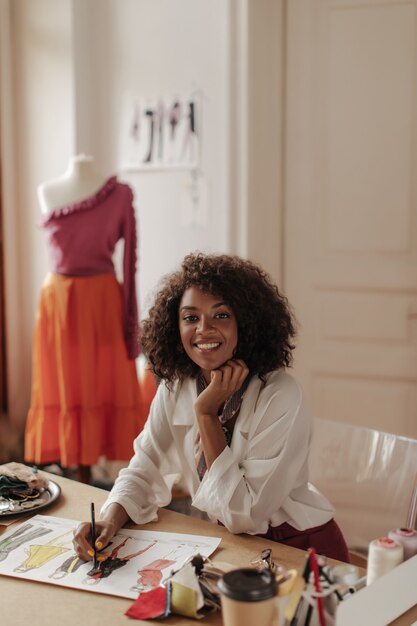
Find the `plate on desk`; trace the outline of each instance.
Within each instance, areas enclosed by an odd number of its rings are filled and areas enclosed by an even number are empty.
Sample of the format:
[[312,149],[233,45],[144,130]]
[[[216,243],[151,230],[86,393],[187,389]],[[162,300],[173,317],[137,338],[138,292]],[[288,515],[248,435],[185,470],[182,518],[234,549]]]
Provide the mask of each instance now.
[[47,487],[44,491],[40,493],[39,497],[34,500],[26,501],[20,503],[16,501],[10,501],[0,497],[0,519],[6,516],[19,516],[33,512],[37,512],[52,504],[60,496],[61,490],[60,486],[53,481],[49,480]]

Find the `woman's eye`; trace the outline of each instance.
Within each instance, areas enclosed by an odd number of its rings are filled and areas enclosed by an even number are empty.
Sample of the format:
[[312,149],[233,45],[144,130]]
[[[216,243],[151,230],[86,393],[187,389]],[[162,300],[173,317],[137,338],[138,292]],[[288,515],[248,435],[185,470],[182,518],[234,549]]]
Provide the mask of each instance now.
[[221,312],[216,315],[216,318],[221,319],[226,319],[230,317],[230,314],[226,312]]
[[183,321],[188,322],[194,322],[198,320],[197,316],[193,315],[188,315],[184,317],[183,316]]

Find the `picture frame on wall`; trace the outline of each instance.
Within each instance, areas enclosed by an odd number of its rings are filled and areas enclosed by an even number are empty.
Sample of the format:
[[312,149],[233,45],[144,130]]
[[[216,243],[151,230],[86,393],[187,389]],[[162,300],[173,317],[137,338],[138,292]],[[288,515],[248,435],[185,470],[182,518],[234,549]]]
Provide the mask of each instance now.
[[124,111],[122,117],[121,150],[121,170],[130,171],[161,169],[191,169],[199,167],[200,155],[200,127],[201,105],[200,100],[196,95],[179,97],[142,97],[130,96],[126,97]]

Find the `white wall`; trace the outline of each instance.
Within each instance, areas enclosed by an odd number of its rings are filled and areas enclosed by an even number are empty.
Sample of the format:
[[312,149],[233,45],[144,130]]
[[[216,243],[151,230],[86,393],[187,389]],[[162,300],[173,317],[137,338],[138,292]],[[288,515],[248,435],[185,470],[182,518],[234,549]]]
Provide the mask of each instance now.
[[41,235],[37,228],[40,215],[36,195],[36,187],[41,181],[64,168],[69,154],[73,151],[74,123],[71,18],[71,0],[1,0],[0,8],[1,28],[0,68],[1,84],[0,93],[3,221],[5,237],[4,246],[4,269],[6,293],[6,340],[8,375],[8,397],[11,416],[20,429],[25,419],[29,400],[31,369],[31,338],[39,290],[46,272],[46,254]]
[[[16,226],[15,253],[10,245],[6,251],[8,364],[10,395],[10,412],[13,418],[23,424],[29,403],[31,368],[31,339],[40,287],[48,269],[43,237],[35,228],[40,215],[36,194],[37,184],[64,173],[69,155],[83,151],[93,155],[101,172],[110,175],[118,171],[118,143],[124,94],[128,91],[145,95],[173,95],[197,89],[202,93],[202,148],[201,171],[208,183],[209,201],[205,226],[182,223],[180,197],[190,174],[182,172],[129,173],[121,176],[134,188],[139,230],[139,289],[142,313],[146,308],[146,297],[161,275],[175,268],[185,253],[198,249],[205,251],[229,251],[229,132],[230,87],[229,48],[230,44],[229,3],[224,0],[38,0],[1,0],[9,19],[11,80],[6,89],[15,109],[15,121],[8,143],[17,150],[14,156],[3,146],[4,167],[11,172],[10,190],[4,204],[6,231]],[[7,126],[9,121],[3,117],[2,124]]]
[[161,275],[175,268],[186,253],[198,249],[206,251],[224,251],[228,249],[228,224],[227,201],[228,159],[227,147],[228,139],[228,3],[223,0],[177,0],[75,0],[74,29],[77,106],[77,150],[93,154],[102,170],[109,173],[119,170],[119,146],[124,100],[128,93],[140,96],[172,96],[199,91],[202,95],[201,138],[202,144],[201,173],[208,184],[209,196],[205,224],[186,224],[182,218],[181,198],[190,179],[190,172],[137,172],[121,173],[122,178],[131,184],[135,192],[139,238],[139,289],[141,309],[145,313],[147,296]]
[[157,0],[0,0],[2,22],[0,55],[3,198],[6,253],[5,263],[7,310],[9,413],[18,424],[23,424],[29,404],[31,371],[31,340],[40,288],[49,267],[42,234],[36,227],[40,213],[35,192],[39,183],[64,173],[69,156],[79,152],[92,153],[103,176],[117,173],[119,166],[119,141],[123,101],[127,92],[147,96],[169,96],[199,90],[202,102],[201,135],[202,146],[200,174],[207,184],[209,201],[201,224],[191,224],[182,220],[181,197],[191,174],[184,172],[133,172],[120,174],[135,191],[139,238],[139,264],[138,279],[141,313],[145,315],[149,296],[160,276],[176,267],[185,253],[196,250],[237,253],[260,262],[279,281],[282,271],[281,225],[282,197],[281,193],[283,97],[283,0]]

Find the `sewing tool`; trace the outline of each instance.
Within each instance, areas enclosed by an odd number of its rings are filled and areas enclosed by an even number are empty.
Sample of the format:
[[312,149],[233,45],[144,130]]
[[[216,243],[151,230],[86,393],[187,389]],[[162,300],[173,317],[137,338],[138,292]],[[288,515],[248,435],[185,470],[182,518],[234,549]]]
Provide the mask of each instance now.
[[395,540],[388,537],[381,537],[374,540],[369,544],[367,574],[367,586],[384,574],[388,572],[403,561],[404,551],[403,546]]
[[404,560],[406,560],[413,556],[417,554],[417,532],[412,528],[398,528],[389,530],[388,537],[396,541],[402,545],[404,550]]
[[366,575],[357,580],[354,584],[349,585],[348,589],[349,593],[353,594],[357,592],[366,586],[367,576],[366,578]]
[[97,558],[96,537],[95,514],[95,510],[94,503],[91,503],[91,536],[93,552],[93,569],[96,570],[98,566]]
[[277,571],[276,565],[272,558],[272,551],[270,548],[266,548],[254,559],[251,562],[251,564],[256,566],[259,569],[268,569],[273,572]]

